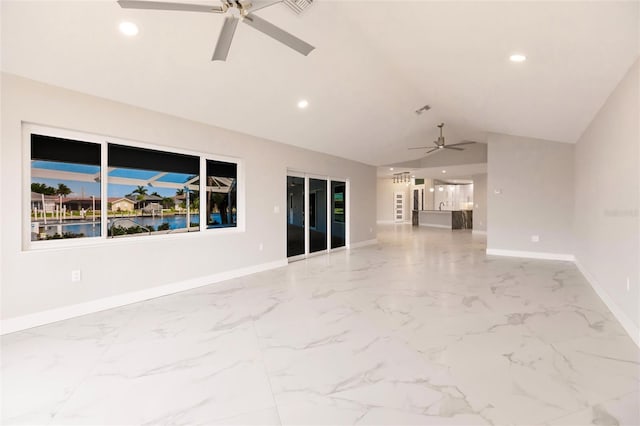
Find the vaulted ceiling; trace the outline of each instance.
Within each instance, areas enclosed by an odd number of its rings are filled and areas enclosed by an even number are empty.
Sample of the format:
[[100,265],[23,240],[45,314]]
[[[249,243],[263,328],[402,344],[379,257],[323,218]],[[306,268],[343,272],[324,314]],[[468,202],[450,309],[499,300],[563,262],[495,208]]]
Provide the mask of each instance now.
[[[210,124],[375,165],[412,160],[424,155],[407,147],[428,144],[437,136],[435,125],[443,120],[448,143],[471,138],[483,141],[488,131],[574,143],[639,54],[638,2],[575,2],[347,1],[317,1],[299,17],[280,3],[256,13],[317,47],[306,58],[245,25],[239,26],[226,63],[209,61],[224,18],[218,15],[182,12],[124,10],[114,1],[2,1],[2,70],[47,83]],[[118,33],[118,24],[125,19],[136,23],[141,31],[131,39]],[[526,54],[527,61],[518,65],[507,60],[514,51]],[[300,111],[295,104],[302,98],[309,100],[309,108]],[[420,116],[413,111],[427,103],[433,108]]]

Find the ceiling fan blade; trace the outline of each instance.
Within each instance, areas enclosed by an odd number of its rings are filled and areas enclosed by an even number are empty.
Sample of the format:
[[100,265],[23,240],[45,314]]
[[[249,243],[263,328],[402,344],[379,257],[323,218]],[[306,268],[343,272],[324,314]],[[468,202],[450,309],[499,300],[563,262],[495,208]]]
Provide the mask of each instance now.
[[132,9],[145,9],[160,10],[183,11],[197,12],[218,13],[226,12],[226,6],[212,6],[196,4],[177,3],[139,0],[118,0],[118,4],[123,8]]
[[218,60],[221,61],[225,61],[227,57],[233,38],[239,20],[240,19],[234,16],[227,16],[222,27],[214,52],[212,59],[212,61]]
[[425,153],[428,154],[432,152],[437,151],[440,149],[438,148],[433,148],[429,150]]
[[449,149],[461,151],[465,149],[461,148],[454,147],[450,145],[446,145],[442,147],[445,149]]
[[261,9],[271,6],[278,3],[280,3],[284,0],[255,0],[251,1],[251,5],[252,6],[247,9],[248,12],[254,12]]
[[249,14],[244,17],[244,22],[255,29],[269,36],[306,56],[316,48],[298,38],[263,19],[253,14]]
[[410,147],[407,149],[411,150],[424,149],[430,148],[428,146],[424,146],[422,147]]
[[446,145],[450,147],[454,146],[467,145],[474,144],[477,142],[473,141],[466,141],[458,143],[448,145]]

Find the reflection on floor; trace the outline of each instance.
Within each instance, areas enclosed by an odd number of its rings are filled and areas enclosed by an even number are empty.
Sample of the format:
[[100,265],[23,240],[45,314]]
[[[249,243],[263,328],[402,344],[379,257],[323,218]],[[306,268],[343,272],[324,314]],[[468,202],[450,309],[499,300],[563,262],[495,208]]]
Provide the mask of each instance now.
[[438,425],[531,424],[639,424],[639,351],[571,263],[491,257],[484,255],[484,240],[465,231],[418,229],[400,225],[380,228],[380,245],[316,257],[279,269],[2,337],[2,424],[324,424],[433,424]]

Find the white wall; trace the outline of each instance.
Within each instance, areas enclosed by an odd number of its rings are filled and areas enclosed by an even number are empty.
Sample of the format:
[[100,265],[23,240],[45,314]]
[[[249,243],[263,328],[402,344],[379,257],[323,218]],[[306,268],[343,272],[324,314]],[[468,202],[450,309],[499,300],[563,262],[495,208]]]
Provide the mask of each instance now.
[[394,195],[397,191],[403,193],[405,198],[404,221],[411,221],[412,197],[412,192],[410,186],[405,183],[394,183],[392,178],[378,178],[376,187],[377,207],[376,211],[378,223],[390,223],[395,222]]
[[425,197],[424,210],[434,210],[435,208],[435,192],[431,192],[430,189],[435,187],[434,186],[434,180],[432,179],[425,179]]
[[474,204],[473,213],[473,230],[478,231],[486,231],[487,227],[487,174],[472,175],[473,185],[473,200]]
[[[533,252],[566,255],[573,254],[573,238],[572,233],[574,177],[573,168],[574,145],[499,134],[489,134],[488,152],[487,249]],[[538,235],[541,240],[536,243],[531,241],[532,235]]]
[[[355,243],[375,238],[375,167],[305,150],[210,126],[35,82],[2,73],[2,121],[0,209],[1,261],[2,319],[11,318],[198,278],[221,272],[284,260],[286,256],[286,168],[350,179],[350,240]],[[23,159],[22,121],[138,141],[156,145],[238,157],[244,159],[246,174],[246,233],[228,233],[204,232],[167,239],[141,238],[104,242],[92,246],[35,251],[21,251],[22,227],[27,218],[20,207],[25,182],[21,182]],[[70,270],[82,269],[82,283],[70,283]],[[274,206],[280,206],[280,213],[274,213]],[[264,251],[257,249],[262,242]]]
[[376,189],[376,195],[377,203],[376,211],[378,223],[388,223],[393,222],[394,218],[393,203],[393,187],[394,185],[392,179],[388,178],[377,178]]
[[[640,219],[639,215],[640,203],[640,85],[640,63],[636,61],[575,145],[575,233],[576,237],[575,254],[578,264],[594,283],[601,288],[616,306],[611,306],[623,323],[625,319],[619,317],[620,310],[635,327],[635,336],[639,341],[638,330],[640,326]],[[627,291],[627,278],[630,282]]]

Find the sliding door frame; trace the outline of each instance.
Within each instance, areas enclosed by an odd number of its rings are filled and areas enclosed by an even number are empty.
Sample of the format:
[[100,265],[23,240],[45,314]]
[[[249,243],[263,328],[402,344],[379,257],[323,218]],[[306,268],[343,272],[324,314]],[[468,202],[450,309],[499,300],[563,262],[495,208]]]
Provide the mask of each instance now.
[[[350,244],[350,203],[351,199],[350,194],[350,183],[349,179],[327,175],[303,172],[293,169],[286,169],[285,182],[288,177],[295,177],[304,178],[304,219],[305,253],[287,258],[289,262],[295,261],[315,256],[348,249]],[[310,252],[310,227],[309,218],[310,210],[309,205],[310,201],[309,182],[310,179],[325,180],[326,202],[326,249],[314,252]],[[331,248],[332,226],[332,188],[331,183],[334,181],[345,183],[345,245],[337,248]],[[288,211],[289,205],[288,200],[289,196],[287,191],[286,198],[286,216],[288,217]]]

